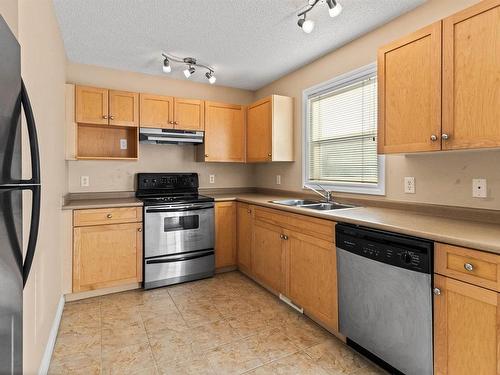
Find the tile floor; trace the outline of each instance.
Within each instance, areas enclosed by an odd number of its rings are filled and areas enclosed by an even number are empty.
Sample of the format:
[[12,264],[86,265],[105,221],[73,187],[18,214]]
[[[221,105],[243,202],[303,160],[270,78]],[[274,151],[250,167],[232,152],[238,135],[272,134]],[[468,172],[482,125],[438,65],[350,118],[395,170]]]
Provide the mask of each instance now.
[[208,374],[214,375],[237,374],[267,375],[272,374],[313,374],[317,375],[338,374],[372,375],[385,373],[346,346],[340,341],[307,318],[298,314],[265,290],[239,272],[231,272],[209,279],[148,291],[133,291],[84,300],[66,304],[50,368],[49,374]]

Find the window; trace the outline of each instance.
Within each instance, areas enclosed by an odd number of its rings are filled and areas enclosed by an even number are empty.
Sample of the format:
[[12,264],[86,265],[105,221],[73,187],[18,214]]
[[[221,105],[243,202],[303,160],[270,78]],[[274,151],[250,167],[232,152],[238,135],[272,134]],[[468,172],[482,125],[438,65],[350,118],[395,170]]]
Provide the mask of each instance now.
[[372,194],[381,195],[385,194],[384,173],[384,156],[377,156],[377,84],[376,65],[372,64],[305,91],[303,95],[304,103],[304,186],[312,186],[319,184],[333,191]]

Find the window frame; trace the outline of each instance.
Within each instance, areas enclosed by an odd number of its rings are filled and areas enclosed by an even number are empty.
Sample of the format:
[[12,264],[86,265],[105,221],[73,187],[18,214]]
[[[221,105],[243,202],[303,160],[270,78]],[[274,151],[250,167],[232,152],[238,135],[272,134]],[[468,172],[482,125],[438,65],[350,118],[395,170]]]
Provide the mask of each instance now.
[[[318,186],[309,179],[309,128],[308,124],[309,114],[309,110],[308,101],[310,96],[317,95],[338,89],[366,76],[372,75],[377,73],[377,64],[374,62],[367,65],[337,76],[329,80],[303,90],[302,97],[302,111],[303,115],[302,120],[302,183],[304,190],[310,186],[315,187]],[[320,185],[333,192],[339,192],[374,195],[385,195],[385,156],[377,154],[378,166],[378,184],[374,184],[370,185],[361,183],[343,182],[330,183],[325,182]]]

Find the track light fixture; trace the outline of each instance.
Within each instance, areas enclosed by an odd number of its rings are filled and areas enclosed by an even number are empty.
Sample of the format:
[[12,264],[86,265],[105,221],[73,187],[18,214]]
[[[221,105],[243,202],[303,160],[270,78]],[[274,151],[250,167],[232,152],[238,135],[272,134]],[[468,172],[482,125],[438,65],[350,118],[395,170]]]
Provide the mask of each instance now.
[[169,73],[172,71],[171,62],[172,61],[186,65],[186,67],[183,71],[185,77],[189,78],[196,72],[196,68],[202,68],[207,70],[205,76],[210,84],[214,84],[216,81],[215,73],[214,69],[209,66],[199,63],[198,63],[196,59],[191,57],[181,58],[168,54],[162,52],[162,57],[164,58],[163,65],[162,69],[164,73]]
[[162,67],[164,73],[170,73],[172,69],[169,62],[168,58],[165,57],[163,65],[163,69]]
[[327,4],[330,17],[335,17],[339,15],[342,11],[342,7],[338,0],[309,0],[307,9],[304,10],[297,15],[299,18],[298,22],[298,26],[306,33],[311,33],[314,28],[314,21],[310,20],[306,20],[307,13],[311,11],[318,3]]
[[310,33],[313,31],[314,27],[314,21],[310,20],[306,20],[306,16],[304,13],[303,18],[298,19],[298,26],[302,28],[302,30],[306,33]]
[[193,74],[195,73],[195,68],[192,66],[190,66],[183,71],[183,72],[186,78],[188,78]]

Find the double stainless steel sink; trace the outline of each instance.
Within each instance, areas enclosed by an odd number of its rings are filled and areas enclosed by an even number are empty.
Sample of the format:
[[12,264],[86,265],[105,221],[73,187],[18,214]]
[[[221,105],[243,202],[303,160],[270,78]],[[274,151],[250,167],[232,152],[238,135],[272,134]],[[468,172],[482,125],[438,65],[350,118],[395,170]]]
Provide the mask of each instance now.
[[355,206],[346,204],[342,204],[335,202],[324,202],[316,200],[308,200],[290,199],[288,200],[275,200],[270,202],[272,203],[279,204],[284,206],[297,207],[321,211],[328,211],[332,210],[352,208],[357,207]]

